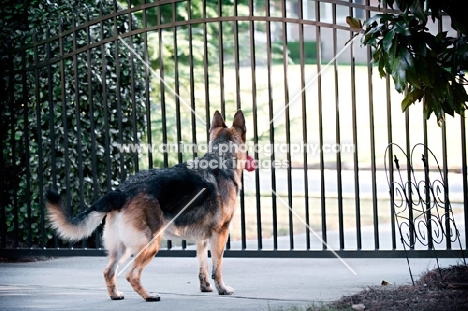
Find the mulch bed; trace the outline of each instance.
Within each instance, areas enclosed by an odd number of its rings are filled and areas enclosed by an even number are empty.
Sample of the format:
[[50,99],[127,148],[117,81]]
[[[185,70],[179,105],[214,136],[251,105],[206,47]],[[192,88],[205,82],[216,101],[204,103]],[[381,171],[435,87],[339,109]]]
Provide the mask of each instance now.
[[341,299],[325,306],[308,308],[308,311],[329,310],[416,310],[420,311],[425,310],[435,311],[444,310],[468,310],[468,265],[458,265],[447,268],[435,269],[427,272],[413,285],[398,286],[384,285],[377,287],[371,287],[354,295],[342,297]]

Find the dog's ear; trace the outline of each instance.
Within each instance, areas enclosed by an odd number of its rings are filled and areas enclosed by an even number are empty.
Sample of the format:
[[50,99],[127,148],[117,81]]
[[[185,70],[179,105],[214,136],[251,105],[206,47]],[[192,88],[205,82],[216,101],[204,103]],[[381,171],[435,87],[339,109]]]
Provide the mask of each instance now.
[[218,110],[214,113],[213,117],[212,122],[210,129],[210,133],[214,128],[222,127],[226,128],[227,127],[224,122],[224,120],[222,116],[219,112]]
[[239,128],[245,133],[246,131],[244,114],[243,113],[241,110],[239,110],[235,113],[234,118],[233,125],[231,126]]

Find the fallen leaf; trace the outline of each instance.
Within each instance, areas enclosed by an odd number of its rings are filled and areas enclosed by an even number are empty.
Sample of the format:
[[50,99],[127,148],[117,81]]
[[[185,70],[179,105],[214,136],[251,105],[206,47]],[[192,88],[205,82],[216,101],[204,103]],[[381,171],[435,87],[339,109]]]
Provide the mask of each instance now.
[[468,289],[468,283],[448,283],[446,286],[446,288],[453,289]]
[[355,304],[350,307],[354,310],[356,310],[361,311],[366,309],[364,308],[366,308],[364,304],[360,303],[362,304]]

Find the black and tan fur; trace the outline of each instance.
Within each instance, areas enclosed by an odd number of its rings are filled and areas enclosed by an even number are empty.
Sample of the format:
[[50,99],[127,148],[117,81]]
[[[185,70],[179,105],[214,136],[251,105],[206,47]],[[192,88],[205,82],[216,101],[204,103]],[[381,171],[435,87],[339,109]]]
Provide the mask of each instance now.
[[212,255],[212,277],[219,295],[231,295],[235,291],[230,287],[225,285],[222,276],[222,258],[230,224],[236,205],[237,196],[241,188],[241,177],[246,155],[244,147],[219,154],[217,147],[221,144],[229,144],[240,145],[245,143],[245,121],[243,113],[239,110],[235,115],[232,127],[227,128],[219,111],[215,112],[210,130],[210,138],[211,150],[200,159],[224,159],[228,167],[200,169],[190,169],[187,163],[179,164],[171,168],[142,171],[129,178],[116,189],[103,196],[85,211],[72,218],[67,217],[63,211],[58,193],[48,190],[46,204],[51,225],[56,229],[61,237],[70,240],[79,240],[89,236],[106,216],[103,238],[104,245],[108,251],[109,263],[103,272],[110,299],[117,300],[125,298],[118,290],[116,284],[116,268],[127,259],[130,254],[138,254],[150,241],[154,240],[134,261],[125,276],[135,291],[147,301],[158,301],[160,296],[149,294],[141,284],[140,279],[142,271],[158,251],[162,237],[161,230],[178,213],[204,188],[205,189],[192,204],[185,209],[163,233],[197,241],[197,256],[199,264],[199,274],[200,288],[202,292],[211,292],[212,288],[209,280],[207,250],[209,241]]

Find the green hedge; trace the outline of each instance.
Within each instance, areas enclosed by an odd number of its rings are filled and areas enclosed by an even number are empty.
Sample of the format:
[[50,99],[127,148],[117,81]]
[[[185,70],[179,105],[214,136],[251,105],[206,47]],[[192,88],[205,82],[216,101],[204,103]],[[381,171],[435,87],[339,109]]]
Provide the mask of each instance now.
[[[86,51],[34,70],[27,69],[48,59],[47,45],[38,45],[36,56],[34,47],[14,54],[4,53],[32,42],[58,34],[60,26],[66,31],[85,22],[99,16],[101,8],[104,15],[112,13],[114,9],[113,1],[101,0],[81,0],[51,1],[33,0],[25,3],[7,2],[0,8],[2,32],[0,36],[0,53],[2,64],[8,71],[17,70],[17,74],[0,76],[0,85],[3,95],[0,99],[0,142],[3,148],[1,160],[2,175],[0,205],[5,218],[0,221],[9,238],[17,241],[19,246],[32,245],[53,246],[51,230],[43,231],[43,191],[48,188],[57,188],[71,213],[77,213],[90,204],[101,195],[117,185],[126,175],[135,171],[137,163],[132,154],[122,154],[110,144],[131,142],[144,137],[146,125],[145,111],[146,89],[145,66],[140,62],[132,59],[132,55],[123,44],[119,43],[118,59],[116,55],[116,43],[112,41],[92,49],[89,56]],[[101,39],[100,23],[89,28],[90,42],[98,42],[105,38],[111,38],[138,26],[138,21],[132,17],[131,24],[126,14],[117,17],[117,30],[112,19],[103,22],[104,31]],[[87,46],[87,31],[83,29],[76,32],[76,48]],[[63,50],[65,54],[73,51],[73,32],[63,39]],[[143,55],[143,39],[134,35],[131,44],[138,54]],[[58,39],[50,44],[50,59],[60,55]],[[23,22],[18,24],[18,16],[22,17]],[[117,63],[121,69],[117,73]],[[107,69],[103,75],[103,66]],[[133,108],[132,96],[135,104]]]
[[[317,57],[316,42],[304,42],[304,63],[307,64],[315,64],[317,61]],[[300,62],[300,42],[288,42],[287,47],[288,45],[289,55],[290,57],[294,63],[299,64]]]

